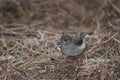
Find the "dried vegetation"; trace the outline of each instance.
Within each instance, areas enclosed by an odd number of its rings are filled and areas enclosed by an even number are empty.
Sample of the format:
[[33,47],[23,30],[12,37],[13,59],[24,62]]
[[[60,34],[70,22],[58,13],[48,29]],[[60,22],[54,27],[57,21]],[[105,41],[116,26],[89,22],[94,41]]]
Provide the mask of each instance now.
[[[120,78],[120,0],[28,0],[1,0],[0,3],[0,80],[119,80]],[[83,32],[92,32],[93,34],[87,37],[87,46],[83,53],[82,58],[81,65],[78,67],[74,67],[73,62],[65,62],[62,58],[61,52],[57,48],[57,42],[61,36],[61,32],[69,33],[74,32],[80,33]]]

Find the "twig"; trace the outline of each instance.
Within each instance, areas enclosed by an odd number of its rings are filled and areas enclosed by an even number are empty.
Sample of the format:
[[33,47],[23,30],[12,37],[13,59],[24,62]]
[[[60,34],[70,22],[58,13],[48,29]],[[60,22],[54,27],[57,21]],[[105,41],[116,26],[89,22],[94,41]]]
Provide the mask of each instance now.
[[111,0],[108,0],[108,1],[116,11],[120,14],[120,10],[117,6],[113,4]]
[[6,47],[5,39],[3,34],[4,32],[4,27],[5,26],[1,25],[0,26],[2,29],[1,33],[2,31],[2,42],[4,47]]
[[108,23],[112,28],[114,30],[120,30],[119,26],[114,26],[109,20]]
[[119,32],[120,31],[117,32],[111,37],[105,41],[95,46],[94,46],[85,53],[88,53],[90,52],[97,47],[106,43],[115,37]]
[[120,42],[118,39],[114,38],[114,40],[118,42],[119,44]]
[[112,36],[108,39],[101,44],[103,44],[109,41],[115,37],[119,32],[120,31],[117,32]]

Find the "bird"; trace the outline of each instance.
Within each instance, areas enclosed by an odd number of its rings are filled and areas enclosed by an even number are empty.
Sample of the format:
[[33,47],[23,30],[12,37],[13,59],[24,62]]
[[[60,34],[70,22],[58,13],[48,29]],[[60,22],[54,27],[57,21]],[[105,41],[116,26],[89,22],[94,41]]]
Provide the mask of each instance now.
[[58,43],[58,45],[59,45],[61,50],[64,55],[65,60],[67,60],[69,56],[77,56],[76,64],[79,65],[80,63],[80,58],[81,60],[80,55],[82,53],[86,46],[86,38],[84,37],[88,34],[86,32],[82,32],[80,35],[74,35],[76,36],[66,34],[62,34],[62,35]]

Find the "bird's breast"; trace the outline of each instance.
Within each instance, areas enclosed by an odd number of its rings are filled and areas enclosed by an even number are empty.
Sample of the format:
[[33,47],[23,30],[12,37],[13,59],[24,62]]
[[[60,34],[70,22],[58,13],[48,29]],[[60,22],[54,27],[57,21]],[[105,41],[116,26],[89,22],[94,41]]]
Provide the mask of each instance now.
[[63,54],[70,56],[74,56],[78,55],[82,52],[84,47],[86,46],[84,45],[80,46],[72,45],[74,44],[67,46],[61,46],[61,51],[62,49]]
[[72,45],[66,45],[68,46],[62,45],[61,48],[62,52],[66,55],[70,55],[74,52],[72,52],[74,48]]

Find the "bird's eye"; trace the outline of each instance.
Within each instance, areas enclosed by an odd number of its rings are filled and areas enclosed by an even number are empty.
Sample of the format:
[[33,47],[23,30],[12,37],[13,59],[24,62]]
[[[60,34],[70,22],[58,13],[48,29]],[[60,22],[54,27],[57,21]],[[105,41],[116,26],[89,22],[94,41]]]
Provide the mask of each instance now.
[[66,42],[68,39],[65,39]]

